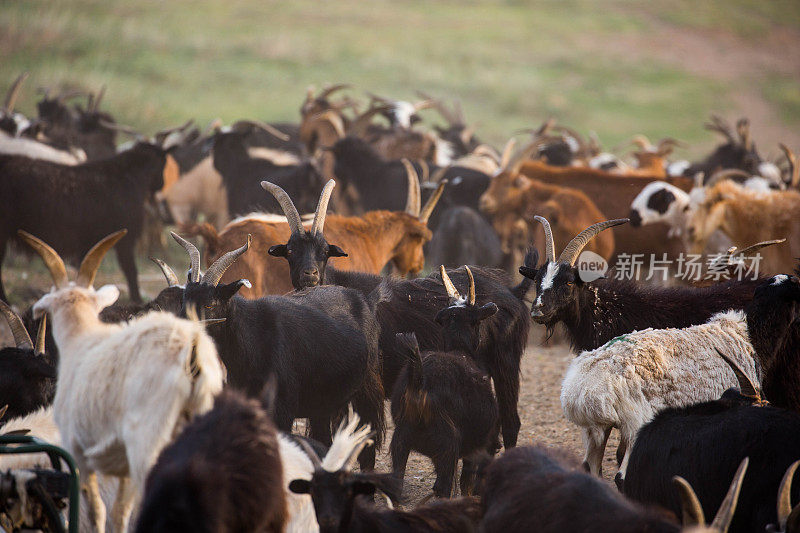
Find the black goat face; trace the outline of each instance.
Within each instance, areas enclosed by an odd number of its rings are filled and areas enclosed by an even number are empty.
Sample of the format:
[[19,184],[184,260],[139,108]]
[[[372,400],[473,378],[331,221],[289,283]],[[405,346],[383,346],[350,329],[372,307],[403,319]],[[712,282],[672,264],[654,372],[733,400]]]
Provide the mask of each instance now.
[[480,307],[467,305],[453,305],[442,310],[436,315],[435,320],[442,328],[443,346],[446,351],[462,351],[473,354],[477,349],[479,341],[479,325],[481,321],[494,315],[498,310],[497,306],[490,302]]
[[194,308],[199,319],[218,319],[227,317],[227,309],[229,301],[243,285],[249,285],[249,281],[241,279],[228,284],[220,284],[214,287],[202,282],[191,282],[187,283],[183,293],[183,300],[180,312],[180,317],[187,318],[187,309]]
[[329,472],[325,470],[318,470],[314,473],[311,481],[299,479],[293,480],[289,485],[289,489],[296,494],[310,494],[314,505],[317,520],[321,533],[338,533],[346,530],[349,522],[354,498],[361,494],[372,496],[375,492],[375,485],[369,481],[361,480],[361,476],[352,474],[346,471]]
[[286,245],[276,245],[271,247],[268,253],[273,256],[286,258],[289,264],[292,285],[298,290],[319,285],[324,280],[325,268],[330,257],[346,257],[347,255],[341,248],[335,245],[329,245],[323,235],[313,235],[308,232],[301,234],[293,232]]
[[583,283],[579,276],[577,269],[565,263],[552,262],[548,261],[538,269],[534,269],[526,267],[520,267],[520,273],[526,277],[534,280],[537,296],[531,307],[531,316],[536,323],[551,325],[560,320],[563,311],[575,302],[577,297],[576,291]]

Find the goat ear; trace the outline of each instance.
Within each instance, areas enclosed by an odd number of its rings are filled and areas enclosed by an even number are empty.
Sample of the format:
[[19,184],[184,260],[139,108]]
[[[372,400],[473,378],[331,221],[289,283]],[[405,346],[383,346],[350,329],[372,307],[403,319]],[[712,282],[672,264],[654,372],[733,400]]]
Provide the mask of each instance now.
[[220,294],[223,299],[227,300],[237,293],[242,286],[246,286],[247,288],[251,288],[251,283],[246,279],[240,279],[233,282],[222,286],[218,286],[220,290]]
[[115,303],[119,297],[120,293],[118,288],[114,285],[106,285],[95,291],[95,300],[98,310],[101,310]]
[[303,479],[295,479],[290,482],[288,487],[291,492],[297,494],[309,494],[311,489],[311,482],[307,480]]
[[288,249],[287,245],[273,245],[268,249],[268,254],[275,257],[288,257]]
[[538,272],[538,269],[525,266],[521,266],[519,269],[519,273],[525,277],[534,280]]
[[347,257],[348,255],[347,253],[338,246],[334,245],[329,245],[328,256],[331,257]]
[[48,313],[52,299],[52,294],[46,294],[35,303],[32,308],[33,314],[33,318],[38,321],[43,316]]
[[479,308],[479,320],[484,320],[492,316],[497,313],[498,309],[497,305],[491,302],[490,302]]

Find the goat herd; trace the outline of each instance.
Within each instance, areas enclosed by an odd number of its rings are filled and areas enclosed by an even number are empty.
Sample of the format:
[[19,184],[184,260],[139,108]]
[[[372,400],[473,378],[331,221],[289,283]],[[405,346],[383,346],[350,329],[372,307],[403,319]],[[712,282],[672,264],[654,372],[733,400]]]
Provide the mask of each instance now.
[[[2,435],[28,433],[70,452],[81,475],[80,529],[126,531],[133,515],[135,531],[559,531],[800,531],[800,480],[793,480],[800,458],[800,279],[790,274],[800,253],[800,169],[791,150],[781,144],[786,163],[762,160],[744,118],[733,127],[717,116],[706,126],[725,140],[702,162],[667,161],[678,141],[635,138],[634,164],[602,151],[598,140],[547,120],[516,153],[512,140],[501,153],[479,141],[459,109],[423,94],[415,104],[370,95],[368,104],[340,95],[345,85],[307,92],[298,124],[269,124],[250,119],[201,131],[191,122],[146,138],[100,110],[103,94],[44,92],[34,119],[13,111],[26,75],[11,85],[0,115],[0,263],[8,250],[37,253],[53,277],[53,287],[20,315],[0,301],[17,345],[0,351],[0,405],[7,405]],[[532,321],[564,336],[576,353],[564,377],[560,400],[567,419],[581,428],[586,453],[582,465],[564,450],[517,446],[520,367]],[[60,515],[46,512],[66,502],[29,490],[41,455],[0,455],[0,468],[15,480],[0,502],[2,528],[62,530]],[[700,281],[623,279],[613,273],[588,281],[579,261],[585,249],[617,264],[638,254],[682,265],[682,254],[706,252],[717,275]],[[144,250],[162,250],[165,224],[190,261],[185,281],[157,258],[168,284],[152,301],[142,304],[135,259]],[[436,474],[432,501],[399,511],[407,460],[412,450],[431,459]],[[116,286],[92,287],[102,257],[114,247],[131,302],[119,304]],[[604,449],[613,427],[621,431],[615,490],[600,477]],[[386,399],[394,428],[389,444],[392,473],[373,471],[387,431]],[[757,275],[735,276],[751,254],[763,254]],[[437,109],[448,125],[423,128],[420,113]],[[292,434],[296,419],[307,419],[305,435]],[[80,266],[72,282],[65,262]],[[205,262],[191,238],[203,242]],[[135,139],[118,145],[119,132]],[[86,107],[68,101],[88,96]],[[421,278],[426,261],[435,271]]]

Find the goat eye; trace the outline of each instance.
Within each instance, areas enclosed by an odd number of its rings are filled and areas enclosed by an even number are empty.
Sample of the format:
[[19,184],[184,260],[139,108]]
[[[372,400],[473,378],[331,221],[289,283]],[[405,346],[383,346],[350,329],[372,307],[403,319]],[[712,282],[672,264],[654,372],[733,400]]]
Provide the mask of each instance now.
[[571,282],[567,282],[566,285],[569,286],[573,286],[573,282],[569,281]]

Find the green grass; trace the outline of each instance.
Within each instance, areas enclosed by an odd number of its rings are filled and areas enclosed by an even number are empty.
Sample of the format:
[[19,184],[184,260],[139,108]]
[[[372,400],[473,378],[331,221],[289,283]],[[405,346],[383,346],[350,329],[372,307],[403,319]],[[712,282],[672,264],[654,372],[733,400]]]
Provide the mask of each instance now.
[[[481,136],[499,144],[516,129],[536,125],[549,115],[584,131],[595,130],[608,146],[638,133],[676,136],[698,145],[697,154],[715,142],[699,126],[710,110],[724,112],[732,107],[730,94],[738,88],[655,61],[641,54],[627,54],[608,46],[621,37],[648,35],[656,22],[728,33],[750,43],[774,27],[800,28],[797,2],[715,1],[701,4],[680,0],[657,2],[605,1],[528,2],[310,1],[276,2],[248,0],[229,2],[195,1],[143,2],[59,0],[55,1],[0,2],[0,79],[10,81],[22,69],[33,75],[19,107],[32,112],[35,86],[64,85],[94,89],[108,83],[106,106],[122,121],[148,132],[195,117],[200,123],[249,117],[273,120],[296,120],[306,86],[347,81],[359,89],[408,98],[418,89],[462,100],[468,119],[478,124]],[[800,122],[796,109],[797,77],[786,80],[777,88],[759,86],[759,80],[742,80],[756,85],[767,100],[790,113],[785,114],[786,126],[797,127]]]

